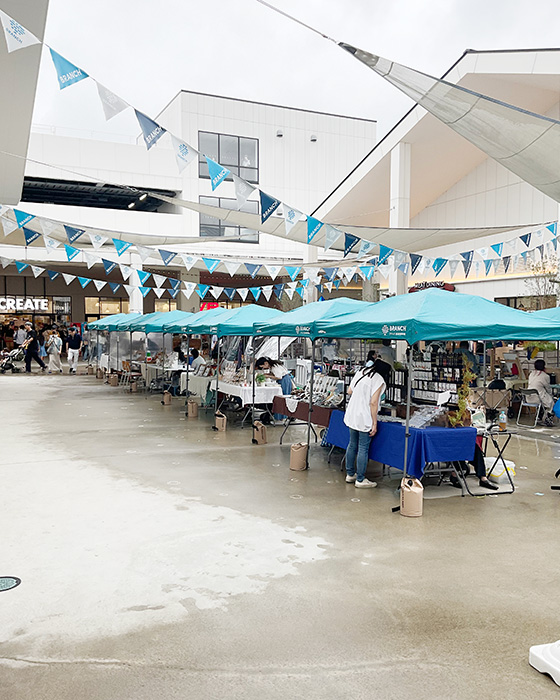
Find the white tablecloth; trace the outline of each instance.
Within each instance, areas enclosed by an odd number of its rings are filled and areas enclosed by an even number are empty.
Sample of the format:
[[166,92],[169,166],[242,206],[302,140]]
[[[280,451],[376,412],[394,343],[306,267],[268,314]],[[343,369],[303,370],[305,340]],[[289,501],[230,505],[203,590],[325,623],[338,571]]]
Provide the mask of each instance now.
[[[243,386],[220,381],[218,385],[219,392],[240,398],[243,405],[249,405],[253,403],[253,390],[252,386]],[[275,396],[282,396],[282,390],[280,385],[276,384],[273,386],[257,386],[255,392],[255,404],[270,404]],[[214,377],[211,384],[211,389],[216,390],[216,382]]]
[[[199,396],[203,399],[205,398],[209,384],[212,378],[211,376],[201,376],[190,373],[189,376],[189,392]],[[180,386],[181,392],[186,391],[187,383],[187,372],[181,373]]]
[[183,365],[176,364],[164,367],[160,365],[140,363],[140,369],[147,386],[155,379],[164,375],[168,375],[174,372],[181,372],[186,373],[187,367]]
[[109,358],[108,354],[102,354],[99,360],[99,366],[100,368],[106,370],[104,371],[108,371],[109,367]]

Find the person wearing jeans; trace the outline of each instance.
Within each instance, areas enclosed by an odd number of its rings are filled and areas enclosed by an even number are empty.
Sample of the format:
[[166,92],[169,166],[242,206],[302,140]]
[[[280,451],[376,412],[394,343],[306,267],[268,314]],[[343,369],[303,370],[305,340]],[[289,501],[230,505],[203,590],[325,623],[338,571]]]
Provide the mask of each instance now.
[[369,459],[369,449],[371,441],[377,430],[377,418],[382,396],[386,388],[386,382],[380,373],[376,362],[369,360],[366,364],[365,368],[356,373],[349,388],[350,399],[345,413],[344,420],[350,431],[350,438],[346,453],[346,483],[353,483],[358,488],[373,488],[377,486],[376,482],[368,480],[365,476]]
[[79,355],[82,345],[82,338],[75,327],[70,327],[70,334],[68,338],[68,353],[67,355],[69,367],[69,373],[72,374],[72,373],[76,374]]

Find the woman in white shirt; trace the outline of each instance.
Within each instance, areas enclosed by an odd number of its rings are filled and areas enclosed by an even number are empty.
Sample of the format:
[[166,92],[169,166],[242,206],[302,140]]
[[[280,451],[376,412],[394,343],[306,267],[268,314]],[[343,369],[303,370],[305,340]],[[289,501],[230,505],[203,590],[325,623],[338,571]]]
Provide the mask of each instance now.
[[200,368],[206,366],[206,361],[199,354],[197,349],[193,348],[191,351],[192,361],[190,366],[194,373],[198,374]]
[[550,386],[550,376],[546,373],[544,360],[539,359],[534,362],[534,370],[529,374],[528,383],[528,389],[533,389],[537,390],[539,398],[542,404],[548,412],[551,412],[554,405],[554,400],[552,396],[552,392]]
[[355,484],[356,488],[373,488],[378,485],[365,477],[369,456],[369,449],[372,437],[377,433],[377,418],[382,396],[386,389],[386,383],[383,377],[377,370],[376,363],[370,360],[366,364],[365,368],[357,372],[352,380],[348,391],[350,397],[343,420],[350,430],[350,438],[346,453],[346,482]]
[[255,369],[261,371],[277,380],[282,389],[282,393],[284,396],[291,395],[293,388],[293,380],[290,373],[281,362],[267,357],[262,357],[256,360]]

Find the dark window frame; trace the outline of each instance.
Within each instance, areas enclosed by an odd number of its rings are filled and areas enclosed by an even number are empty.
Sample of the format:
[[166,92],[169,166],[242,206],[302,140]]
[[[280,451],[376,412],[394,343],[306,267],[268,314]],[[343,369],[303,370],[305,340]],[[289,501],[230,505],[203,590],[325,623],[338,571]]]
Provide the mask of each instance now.
[[[204,179],[210,179],[207,164],[203,154],[200,142],[200,138],[202,134],[212,136],[216,136],[218,141],[218,147],[217,162],[231,171],[231,173],[241,177],[252,184],[259,184],[259,176],[260,144],[258,139],[252,137],[240,136],[233,134],[228,134],[206,131],[198,131],[198,137],[199,159],[199,178]],[[237,163],[228,163],[220,157],[220,136],[231,138],[237,139]],[[256,145],[256,166],[243,166],[241,163],[241,139],[254,142]],[[242,169],[244,171],[250,170],[255,173],[255,177],[248,177],[241,173]],[[225,180],[232,181],[231,174]]]

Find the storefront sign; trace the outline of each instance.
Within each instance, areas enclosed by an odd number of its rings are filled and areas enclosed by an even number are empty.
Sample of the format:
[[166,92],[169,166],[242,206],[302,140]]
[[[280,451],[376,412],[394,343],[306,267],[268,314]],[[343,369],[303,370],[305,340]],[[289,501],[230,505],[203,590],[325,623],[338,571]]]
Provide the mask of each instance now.
[[44,298],[24,297],[0,297],[0,312],[13,311],[11,312],[24,311],[37,311],[48,312],[49,308],[48,303],[49,305],[48,299]]
[[409,289],[409,293],[410,293],[430,288],[439,288],[448,291],[455,291],[455,285],[441,281],[432,281],[430,282],[419,282]]

